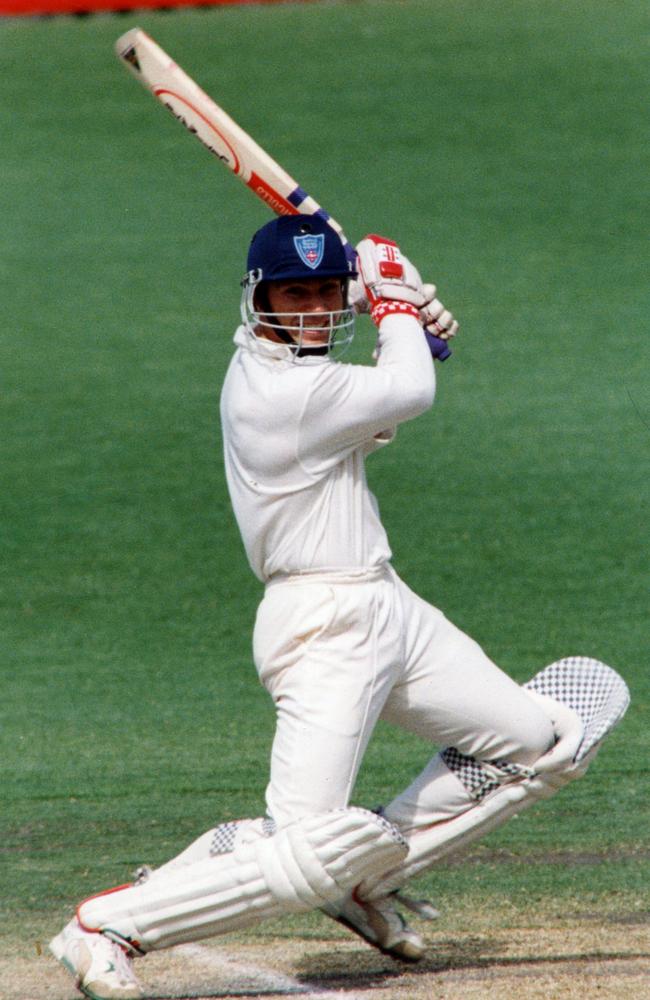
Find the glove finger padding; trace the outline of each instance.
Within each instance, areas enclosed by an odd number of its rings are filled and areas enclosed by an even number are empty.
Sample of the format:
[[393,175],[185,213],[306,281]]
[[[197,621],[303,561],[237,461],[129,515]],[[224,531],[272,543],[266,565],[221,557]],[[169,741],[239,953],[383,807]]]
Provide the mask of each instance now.
[[432,302],[436,297],[437,289],[436,285],[429,283],[423,283],[423,291],[425,299],[425,303],[424,308],[426,308],[428,303]]
[[420,319],[424,327],[439,338],[446,340],[450,339],[457,334],[459,326],[458,322],[454,318],[452,313],[443,306],[439,299],[433,297],[420,311]]
[[356,314],[369,314],[371,310],[370,305],[363,282],[357,279],[350,279],[348,286],[348,305],[353,309]]

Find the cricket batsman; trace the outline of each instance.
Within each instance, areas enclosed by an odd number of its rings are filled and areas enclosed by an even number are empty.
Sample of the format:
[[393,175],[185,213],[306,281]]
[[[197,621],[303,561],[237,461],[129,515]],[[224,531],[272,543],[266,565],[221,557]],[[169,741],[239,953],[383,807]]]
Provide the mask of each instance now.
[[[221,824],[203,834],[181,854],[156,870],[142,870],[134,882],[87,899],[49,946],[87,996],[100,1000],[141,997],[131,960],[149,952],[247,927],[264,918],[319,908],[392,958],[414,962],[422,956],[425,943],[399,912],[404,883],[585,772],[601,741],[627,708],[628,690],[614,670],[585,656],[558,660],[522,687],[500,670],[477,644],[407,586],[392,568],[389,543],[364,472],[367,457],[392,443],[399,425],[424,415],[435,401],[436,373],[423,327],[445,340],[459,327],[394,241],[371,235],[362,240],[352,263],[338,236],[318,214],[277,217],[253,235],[243,282],[242,319],[221,397],[225,465],[231,501],[252,571],[266,585],[254,626],[253,653],[258,674],[275,705],[277,720],[264,816]],[[439,748],[407,788],[376,812],[350,805],[357,774],[373,729],[381,717]],[[339,358],[352,337],[356,312],[369,312],[378,332],[373,365],[346,364]]]

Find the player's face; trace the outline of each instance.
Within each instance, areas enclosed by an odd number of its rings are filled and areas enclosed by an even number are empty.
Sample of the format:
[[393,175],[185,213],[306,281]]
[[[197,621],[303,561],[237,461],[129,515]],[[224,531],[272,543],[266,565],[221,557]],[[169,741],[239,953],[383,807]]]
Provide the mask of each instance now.
[[[313,278],[269,282],[268,287],[269,313],[280,314],[276,318],[291,335],[292,328],[298,329],[302,326],[302,345],[307,346],[316,346],[327,344],[330,334],[331,313],[336,313],[344,308],[344,299],[343,284],[340,278]],[[301,314],[310,314],[304,319]]]

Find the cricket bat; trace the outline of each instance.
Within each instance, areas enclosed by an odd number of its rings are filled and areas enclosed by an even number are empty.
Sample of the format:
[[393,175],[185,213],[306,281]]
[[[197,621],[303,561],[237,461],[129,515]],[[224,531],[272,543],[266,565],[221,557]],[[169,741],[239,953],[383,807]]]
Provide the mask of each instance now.
[[354,259],[354,249],[345,237],[342,227],[267,153],[167,55],[163,49],[141,28],[133,28],[120,37],[115,46],[117,55],[134,75],[171,113],[174,117],[276,214],[318,214],[339,234],[349,259]]
[[[346,237],[340,224],[311,196],[264,150],[141,28],[133,28],[121,36],[115,44],[116,54],[131,72],[171,113],[198,140],[276,214],[314,214],[324,218],[340,237],[348,260],[353,264],[356,258],[355,250]],[[433,355],[441,361],[452,354],[446,343],[425,330],[425,334]]]

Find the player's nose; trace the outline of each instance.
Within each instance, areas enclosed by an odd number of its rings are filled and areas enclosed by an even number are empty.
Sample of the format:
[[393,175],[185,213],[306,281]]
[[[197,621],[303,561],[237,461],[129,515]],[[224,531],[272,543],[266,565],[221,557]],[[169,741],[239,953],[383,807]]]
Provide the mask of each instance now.
[[312,312],[322,313],[330,311],[330,306],[327,297],[315,294],[311,298],[311,302],[308,310]]

